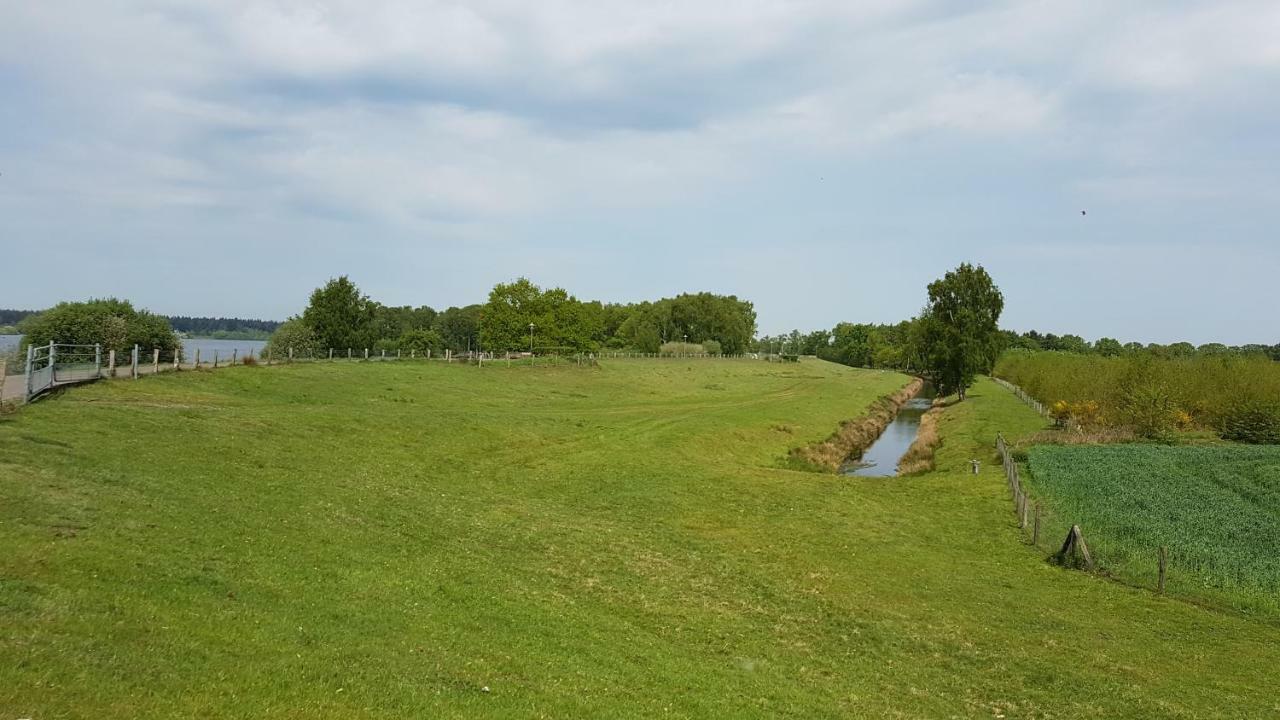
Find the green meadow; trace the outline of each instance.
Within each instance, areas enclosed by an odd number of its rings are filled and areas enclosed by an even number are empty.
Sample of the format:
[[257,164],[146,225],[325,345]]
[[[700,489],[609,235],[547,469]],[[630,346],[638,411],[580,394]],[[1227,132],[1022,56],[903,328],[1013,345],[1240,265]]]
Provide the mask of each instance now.
[[809,360],[797,364],[670,359],[604,361],[599,368],[377,363],[322,363],[191,372],[72,388],[0,418],[0,718],[393,717],[490,718],[1056,718],[1060,717],[1243,718],[1280,715],[1274,668],[1280,667],[1280,626],[1226,610],[1202,607],[1047,563],[1017,530],[992,442],[998,430],[1013,440],[1044,429],[1041,418],[986,379],[941,416],[937,471],[910,478],[857,479],[786,469],[789,449],[824,437],[910,378]]

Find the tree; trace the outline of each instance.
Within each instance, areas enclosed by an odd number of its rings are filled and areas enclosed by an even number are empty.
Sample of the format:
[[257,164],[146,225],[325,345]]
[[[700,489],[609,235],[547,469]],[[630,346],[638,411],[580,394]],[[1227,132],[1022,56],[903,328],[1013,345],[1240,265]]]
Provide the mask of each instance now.
[[1078,335],[1067,334],[1058,338],[1058,351],[1080,354],[1088,354],[1092,349],[1088,342]]
[[430,352],[437,355],[441,353],[444,347],[444,341],[435,330],[427,329],[409,329],[399,337],[396,348],[405,353],[415,352],[419,356],[426,356]]
[[273,332],[260,354],[263,358],[272,357],[279,359],[289,358],[291,349],[295,357],[321,357],[327,355],[329,347],[320,343],[312,327],[298,316],[293,316],[283,323]]
[[873,326],[865,324],[839,323],[832,332],[832,341],[827,358],[840,363],[856,367],[870,367],[877,347],[873,335]]
[[1105,337],[1097,340],[1094,344],[1094,348],[1097,353],[1106,357],[1115,357],[1123,354],[1125,350],[1119,341],[1109,337]]
[[332,280],[312,293],[308,307],[304,311],[300,319],[313,331],[315,341],[320,347],[337,349],[369,347],[378,337],[372,331],[372,320],[378,306],[372,302],[344,275]]
[[457,351],[462,350],[473,344],[477,336],[482,306],[478,305],[469,305],[464,307],[450,307],[437,315],[432,329],[438,333],[442,340],[445,347]]
[[24,336],[21,347],[24,352],[28,345],[46,345],[50,343],[89,345],[100,344],[104,353],[113,349],[119,354],[128,353],[135,344],[145,350],[160,349],[163,356],[171,358],[179,345],[179,340],[164,317],[135,309],[130,302],[113,298],[91,300],[84,302],[64,302],[44,312],[26,317],[17,327]]
[[956,393],[962,402],[977,373],[991,370],[999,348],[998,322],[1004,306],[1003,296],[983,267],[965,263],[928,286],[928,303],[920,317],[917,337],[924,365],[923,369],[942,393]]
[[562,288],[542,289],[524,277],[510,283],[500,283],[493,288],[481,314],[481,332],[485,347],[505,350],[524,347],[529,335],[529,324],[534,323],[538,347],[579,352],[592,351],[598,347],[598,337],[604,324],[603,309],[599,303],[582,303]]

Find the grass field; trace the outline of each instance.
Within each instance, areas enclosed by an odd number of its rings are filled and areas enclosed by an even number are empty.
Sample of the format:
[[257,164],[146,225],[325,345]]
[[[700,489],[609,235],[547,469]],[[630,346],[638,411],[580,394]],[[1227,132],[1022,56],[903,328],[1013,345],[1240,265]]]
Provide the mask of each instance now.
[[[1013,439],[1041,429],[1041,419],[986,380],[941,417],[937,472],[906,479],[856,479],[786,470],[782,462],[791,447],[819,439],[907,378],[827,364],[665,360],[607,362],[600,368],[477,368],[386,363],[243,368],[107,383],[71,390],[0,421],[0,718],[381,717],[835,718],[840,717],[1271,717],[1280,712],[1273,669],[1280,664],[1280,628],[1234,614],[1206,609],[1050,565],[1018,538],[991,443],[998,429]],[[967,474],[971,457],[985,460],[980,476]]]
[[1248,610],[1280,611],[1280,446],[1171,446],[1129,444],[1112,446],[1034,446],[1029,453],[1035,488],[1042,491],[1060,526],[1076,523],[1084,528],[1093,553],[1106,570],[1122,578],[1150,586],[1156,579],[1156,547],[1168,546],[1172,571],[1170,590],[1212,597]]

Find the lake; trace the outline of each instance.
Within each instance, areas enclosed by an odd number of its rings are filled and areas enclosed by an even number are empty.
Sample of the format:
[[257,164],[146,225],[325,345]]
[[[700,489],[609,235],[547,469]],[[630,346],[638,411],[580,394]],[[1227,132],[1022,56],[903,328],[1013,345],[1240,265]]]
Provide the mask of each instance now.
[[20,343],[22,336],[20,335],[0,335],[0,353],[16,351]]
[[182,339],[184,363],[194,360],[196,350],[199,349],[202,362],[213,362],[215,351],[219,358],[230,358],[234,353],[240,357],[252,354],[255,358],[267,343],[261,340],[231,340],[193,337]]

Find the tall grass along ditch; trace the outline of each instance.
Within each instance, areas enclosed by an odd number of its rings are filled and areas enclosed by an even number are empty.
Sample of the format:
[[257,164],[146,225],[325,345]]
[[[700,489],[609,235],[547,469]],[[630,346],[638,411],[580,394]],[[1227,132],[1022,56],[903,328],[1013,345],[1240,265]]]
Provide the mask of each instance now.
[[916,437],[904,455],[900,458],[897,468],[898,475],[909,475],[932,471],[935,467],[935,450],[941,445],[941,437],[938,430],[938,422],[947,405],[945,399],[939,397],[933,401],[932,407],[922,415]]
[[841,423],[838,429],[825,440],[793,449],[790,453],[790,461],[802,468],[836,473],[847,459],[859,457],[886,429],[902,406],[917,395],[924,386],[924,379],[916,378],[895,393],[881,397],[872,403],[864,415]]

